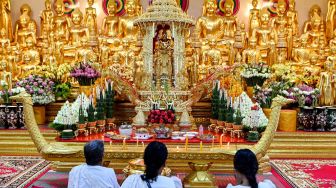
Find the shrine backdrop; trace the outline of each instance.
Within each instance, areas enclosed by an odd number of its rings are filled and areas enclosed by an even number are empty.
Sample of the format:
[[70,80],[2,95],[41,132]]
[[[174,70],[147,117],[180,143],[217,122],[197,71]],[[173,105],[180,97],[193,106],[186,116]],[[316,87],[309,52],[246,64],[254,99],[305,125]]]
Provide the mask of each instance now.
[[[12,14],[13,24],[19,18],[20,12],[20,6],[25,3],[29,4],[32,8],[33,13],[32,17],[37,21],[38,25],[40,21],[39,17],[40,13],[44,8],[44,0],[12,0]],[[296,10],[298,11],[300,28],[301,28],[305,20],[307,20],[309,10],[312,5],[316,4],[320,6],[322,10],[322,15],[325,17],[327,10],[327,6],[328,0],[296,0]],[[240,8],[237,16],[239,20],[243,22],[247,25],[248,20],[249,10],[251,7],[251,0],[239,0],[240,4]],[[190,15],[196,19],[202,14],[202,5],[204,0],[189,0],[189,7],[187,11],[189,15]],[[95,0],[95,6],[97,10],[98,26],[100,26],[103,18],[105,14],[102,7],[104,1],[106,2],[106,0],[99,0]],[[87,7],[87,0],[64,0],[70,4],[77,2],[83,14],[86,6]],[[141,0],[144,10],[148,7],[149,0]],[[263,6],[262,0],[259,0],[259,7]],[[268,0],[272,2],[277,0]],[[122,2],[125,0],[117,0]]]

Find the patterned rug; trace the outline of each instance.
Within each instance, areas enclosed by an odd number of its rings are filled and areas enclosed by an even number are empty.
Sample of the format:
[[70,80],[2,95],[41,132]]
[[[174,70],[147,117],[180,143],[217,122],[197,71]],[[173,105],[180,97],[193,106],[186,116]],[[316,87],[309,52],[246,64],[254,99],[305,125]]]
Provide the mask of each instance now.
[[336,160],[272,160],[271,163],[276,172],[289,183],[292,187],[301,188],[327,188],[336,187]]
[[14,188],[18,187],[23,188],[27,187],[36,180],[46,173],[49,169],[50,162],[46,161],[40,157],[26,156],[0,156],[0,188]]

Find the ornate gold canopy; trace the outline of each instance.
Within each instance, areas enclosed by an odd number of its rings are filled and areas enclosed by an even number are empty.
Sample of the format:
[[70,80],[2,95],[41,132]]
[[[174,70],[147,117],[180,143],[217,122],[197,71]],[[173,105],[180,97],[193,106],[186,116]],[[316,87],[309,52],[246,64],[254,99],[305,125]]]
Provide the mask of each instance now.
[[134,23],[136,25],[140,25],[141,23],[162,22],[176,22],[183,23],[191,25],[195,25],[195,22],[189,15],[182,11],[182,9],[177,5],[175,0],[154,0],[152,4],[148,7],[147,11],[136,19]]

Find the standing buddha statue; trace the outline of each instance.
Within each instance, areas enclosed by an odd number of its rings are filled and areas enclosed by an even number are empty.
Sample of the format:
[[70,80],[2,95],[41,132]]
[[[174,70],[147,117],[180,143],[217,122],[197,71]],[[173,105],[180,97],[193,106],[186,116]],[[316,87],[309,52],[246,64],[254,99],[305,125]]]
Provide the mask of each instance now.
[[109,38],[117,38],[118,34],[118,30],[119,18],[116,14],[117,9],[117,5],[115,1],[108,1],[107,8],[108,12],[108,16],[103,19],[102,28],[102,35]]
[[234,48],[235,48],[241,53],[243,49],[245,49],[247,45],[248,35],[246,31],[245,30],[245,24],[241,23],[243,24],[238,24],[238,25],[237,29],[235,33],[235,37]]
[[262,61],[270,65],[276,59],[275,56],[275,42],[274,40],[276,36],[276,34],[275,30],[271,27],[269,25],[270,14],[266,8],[263,8],[260,12],[259,18],[260,22],[260,27],[257,28],[253,30],[252,34],[252,38],[255,38],[257,42],[257,48],[260,50],[261,56]]
[[0,18],[0,28],[4,28],[6,32],[6,36],[11,40],[13,39],[12,26],[11,11],[11,7],[10,0],[0,0],[1,11]]
[[234,37],[237,26],[237,19],[233,14],[234,7],[234,3],[233,0],[226,0],[224,4],[225,11],[224,11],[225,13],[223,17],[223,33],[224,37],[231,39],[235,38]]
[[298,17],[298,13],[295,9],[295,0],[289,0],[289,10],[287,11],[288,27],[291,27],[292,29],[292,34],[296,36],[299,35],[299,30]]
[[56,40],[57,41],[62,42],[65,44],[66,44],[66,40],[68,37],[68,30],[70,23],[69,19],[68,18],[64,13],[64,5],[63,0],[57,0],[55,3],[55,11],[56,15],[54,17],[52,22],[54,37]]
[[321,17],[321,10],[320,6],[319,6],[315,4],[315,5],[312,6],[309,11],[309,20],[307,20],[304,24],[303,29],[303,33],[306,33],[312,29],[312,17],[313,19],[314,15],[317,15]]
[[259,9],[257,8],[258,4],[258,0],[252,0],[252,7],[254,8],[250,9],[249,22],[249,36],[251,36],[254,29],[258,28],[260,24],[259,17]]
[[11,46],[10,40],[7,35],[7,32],[5,28],[2,28],[0,31],[0,37],[1,51],[1,55],[4,54],[5,54],[5,52],[8,48],[9,47]]
[[201,17],[197,20],[195,31],[196,35],[201,41],[202,42],[206,41],[209,38],[214,38],[218,40],[223,38],[223,20],[216,14],[217,8],[217,4],[216,0],[204,0],[203,9],[203,13]]
[[137,39],[139,32],[139,28],[133,24],[135,20],[138,16],[139,5],[137,0],[128,0],[126,3],[125,8],[127,15],[120,18],[119,23],[119,27],[118,25],[119,31],[119,37],[122,38],[128,38],[126,39],[134,45],[137,40]]
[[89,32],[89,36],[90,36],[89,41],[91,44],[91,42],[95,43],[96,41],[96,37],[98,32],[97,31],[97,17],[96,10],[93,6],[94,2],[94,0],[87,0],[89,8],[88,6],[85,10],[84,25],[88,28]]
[[336,21],[336,1],[334,0],[329,0],[328,3],[328,11],[326,17],[326,35],[328,39],[331,39],[333,37],[333,33],[335,29]]
[[43,10],[40,17],[41,19],[41,33],[46,33],[48,36],[52,30],[52,22],[54,15],[54,14],[51,8],[51,2],[50,0],[46,0],[45,3],[45,10]]

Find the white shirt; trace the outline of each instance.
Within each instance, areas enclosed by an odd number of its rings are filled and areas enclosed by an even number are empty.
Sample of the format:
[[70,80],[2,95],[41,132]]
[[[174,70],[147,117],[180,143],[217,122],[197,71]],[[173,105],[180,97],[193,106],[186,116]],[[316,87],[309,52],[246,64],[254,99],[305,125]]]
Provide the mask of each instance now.
[[[268,180],[264,180],[263,182],[259,182],[258,184],[258,188],[276,188],[276,187],[273,183],[272,181]],[[227,187],[228,188],[250,188],[250,186],[245,186],[239,185],[233,186],[232,184],[228,184]]]
[[82,164],[82,165],[77,166],[72,169],[69,174],[68,188],[120,188],[120,187],[117,181],[116,175],[113,169],[100,166],[91,166],[86,164]]
[[[156,181],[150,183],[151,187],[154,188],[182,188],[182,184],[180,179],[174,176],[172,177],[158,176]],[[121,187],[122,188],[148,188],[148,186],[146,182],[141,179],[141,175],[135,174],[126,178]]]

